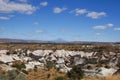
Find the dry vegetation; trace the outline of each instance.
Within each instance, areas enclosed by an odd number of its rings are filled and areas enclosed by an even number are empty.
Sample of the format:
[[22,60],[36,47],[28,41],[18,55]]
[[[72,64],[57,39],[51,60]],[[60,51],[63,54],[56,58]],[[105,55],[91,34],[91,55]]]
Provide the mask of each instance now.
[[[53,68],[48,71],[40,69],[37,69],[29,70],[28,74],[26,75],[26,79],[23,80],[70,80],[72,79],[68,79],[65,73],[61,73],[56,70],[56,69]],[[110,76],[102,77],[82,77],[84,78],[80,80],[120,80],[120,75],[112,75],[114,76],[108,75]],[[17,77],[16,75],[14,80],[22,80],[23,75],[19,74],[17,74]],[[0,68],[0,73],[2,73],[5,77],[6,75],[6,78],[11,75],[8,75],[8,72],[4,71],[1,69]],[[63,77],[63,79],[55,79],[59,77]],[[9,80],[10,79],[6,79],[4,80]],[[1,79],[3,80],[5,79]],[[18,78],[20,79],[17,79]]]
[[55,78],[60,77],[64,77],[66,75],[63,73],[59,73],[61,72],[55,71],[57,70],[53,68],[48,71],[38,69],[40,70],[30,70],[28,76],[27,74],[27,79],[25,80],[55,80]]
[[101,50],[105,51],[120,52],[120,45],[118,44],[79,44],[65,43],[64,44],[60,43],[61,44],[55,43],[57,44],[51,43],[0,43],[0,47],[1,51],[3,49],[11,50],[20,49],[27,49],[34,50],[38,49],[47,50],[61,50],[61,49],[73,51],[73,50],[76,51],[84,51],[88,52],[95,51],[98,49],[103,49]]
[[[26,80],[54,80],[58,77],[62,77],[61,76],[65,78],[65,79],[62,80],[70,80],[64,77],[67,75],[65,73],[61,73],[57,72],[53,67],[50,71],[39,70],[35,71],[37,70],[30,70],[29,74],[27,76]],[[82,79],[80,80],[120,80],[120,75],[115,75],[111,76],[108,76],[100,78],[102,77],[85,77]]]
[[87,77],[81,80],[120,80],[120,75],[114,75],[112,76],[107,76],[103,78],[93,77]]

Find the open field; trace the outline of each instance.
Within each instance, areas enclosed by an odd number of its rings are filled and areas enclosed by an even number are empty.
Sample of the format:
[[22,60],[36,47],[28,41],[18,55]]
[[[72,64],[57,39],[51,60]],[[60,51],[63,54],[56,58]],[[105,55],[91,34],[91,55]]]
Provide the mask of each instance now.
[[106,43],[107,44],[98,43],[94,43],[84,44],[78,43],[80,44],[76,43],[0,43],[0,49],[12,49],[10,50],[14,49],[12,50],[17,49],[26,49],[35,50],[39,49],[44,50],[56,50],[54,49],[58,50],[65,49],[63,50],[78,51],[89,51],[87,52],[92,51],[93,51],[97,49],[101,49],[105,51],[112,51],[116,52],[114,51],[118,52],[116,51],[120,52],[120,44]]

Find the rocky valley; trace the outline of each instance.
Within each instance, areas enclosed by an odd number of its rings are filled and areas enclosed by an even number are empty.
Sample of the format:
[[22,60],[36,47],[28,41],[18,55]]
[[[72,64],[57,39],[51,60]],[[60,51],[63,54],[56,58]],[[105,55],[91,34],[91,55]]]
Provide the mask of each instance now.
[[[79,45],[78,49],[81,47],[83,50],[67,50],[54,48],[48,49],[36,49],[32,46],[33,49],[22,47],[18,48],[15,44],[12,48],[10,45],[6,48],[0,50],[0,69],[6,71],[17,70],[26,75],[28,74],[29,70],[35,69],[39,69],[48,71],[53,68],[62,73],[67,73],[72,70],[73,66],[80,66],[85,76],[91,76],[104,77],[110,75],[120,74],[120,48],[118,44],[117,46],[112,44],[111,46],[105,45],[88,45],[84,44],[86,45]],[[53,44],[56,46],[60,46],[62,45],[57,45]],[[76,45],[72,45],[74,49],[74,47]],[[64,45],[65,47],[69,45]],[[44,46],[46,46],[45,43]],[[52,43],[51,45],[53,45]],[[14,48],[16,47],[16,49]],[[43,47],[43,44],[42,45]]]

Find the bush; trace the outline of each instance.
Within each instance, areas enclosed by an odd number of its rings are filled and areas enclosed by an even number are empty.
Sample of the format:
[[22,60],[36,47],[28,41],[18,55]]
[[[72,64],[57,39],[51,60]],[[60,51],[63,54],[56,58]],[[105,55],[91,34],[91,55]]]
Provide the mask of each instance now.
[[13,63],[12,67],[14,67],[18,69],[19,70],[24,69],[22,68],[26,68],[25,64],[20,62],[15,62],[17,63]]
[[46,64],[46,68],[49,70],[54,67],[54,63],[50,61],[47,61]]
[[73,66],[73,67],[67,74],[68,77],[72,80],[79,80],[83,78],[84,74],[84,73],[79,65],[75,66]]
[[11,70],[7,72],[5,73],[7,74],[0,73],[0,80],[26,80],[26,76],[22,73],[20,73],[16,70]]
[[10,70],[12,71],[8,71],[8,80],[15,80],[16,77],[19,73],[15,70]]
[[26,76],[24,74],[20,73],[14,80],[26,80]]
[[9,80],[7,78],[4,74],[0,73],[0,80]]
[[50,78],[51,75],[49,74],[48,73],[47,78]]
[[68,80],[64,77],[60,76],[55,79],[56,80]]
[[23,73],[28,74],[28,71],[24,70],[22,70]]

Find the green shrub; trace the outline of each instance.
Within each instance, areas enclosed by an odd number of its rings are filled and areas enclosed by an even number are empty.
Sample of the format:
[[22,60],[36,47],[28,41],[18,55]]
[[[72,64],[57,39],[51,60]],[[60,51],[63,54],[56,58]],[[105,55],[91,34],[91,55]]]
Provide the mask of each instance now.
[[[20,73],[20,72],[16,70],[15,70],[8,71],[8,74],[6,78],[8,78],[4,80],[26,80],[26,77],[24,73]],[[1,80],[1,79],[0,78],[0,80]]]
[[19,73],[15,70],[10,70],[12,71],[8,71],[8,80],[15,80],[16,77]]
[[12,67],[14,67],[18,69],[19,70],[24,69],[22,68],[26,68],[25,64],[20,62],[15,62],[17,63],[13,63]]
[[47,61],[46,64],[46,68],[49,70],[54,67],[54,63],[50,61]]
[[83,78],[84,74],[84,73],[79,65],[75,66],[73,66],[73,67],[67,74],[68,77],[72,80],[79,80]]
[[13,80],[26,80],[26,76],[22,73],[21,73]]
[[55,78],[55,80],[67,80],[66,77],[58,76],[60,77]]
[[28,71],[24,70],[22,70],[23,73],[28,74]]
[[0,80],[8,80],[8,79],[4,74],[0,73]]

